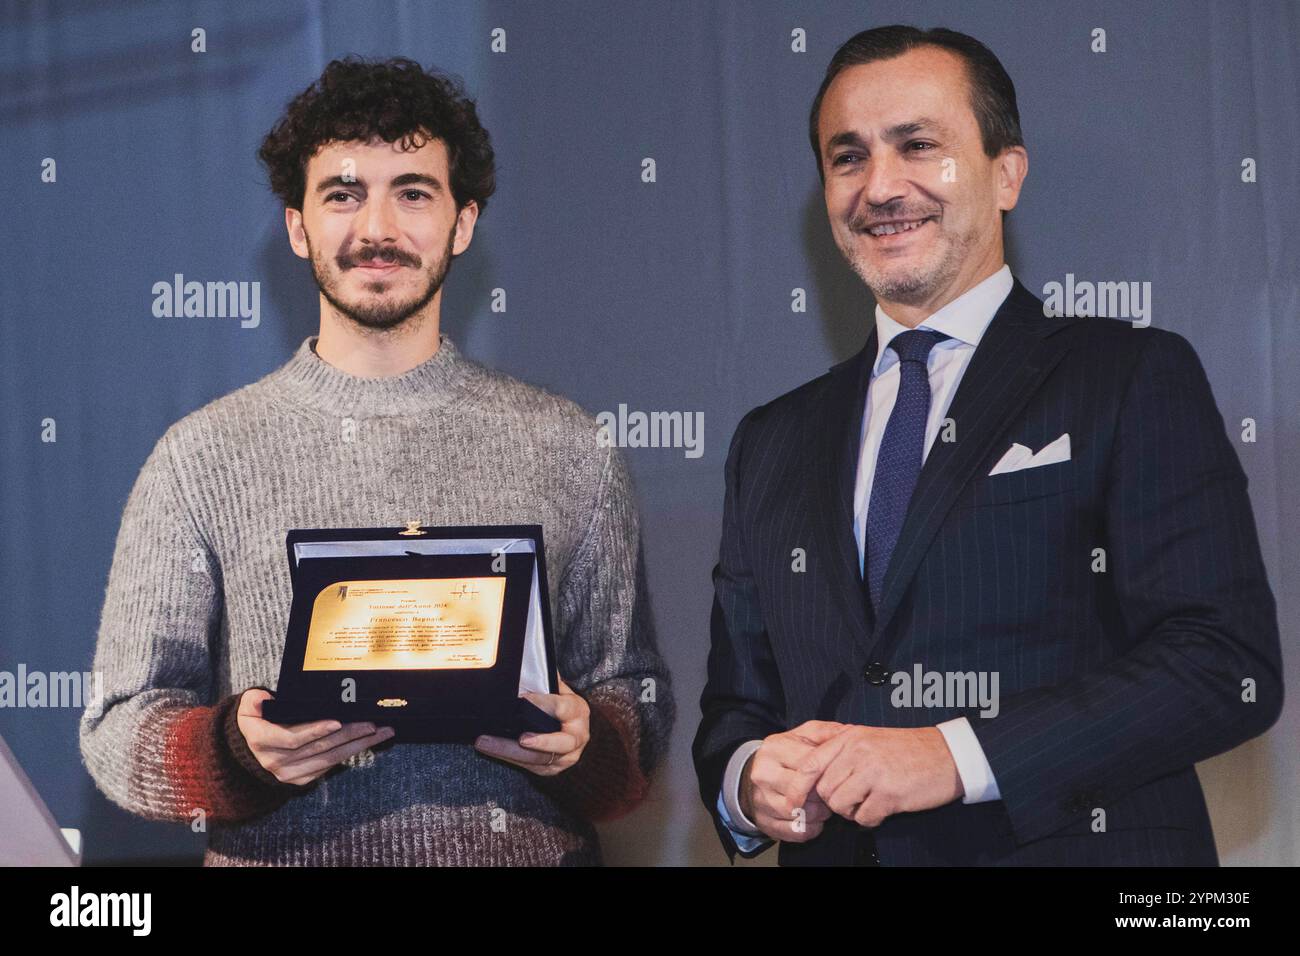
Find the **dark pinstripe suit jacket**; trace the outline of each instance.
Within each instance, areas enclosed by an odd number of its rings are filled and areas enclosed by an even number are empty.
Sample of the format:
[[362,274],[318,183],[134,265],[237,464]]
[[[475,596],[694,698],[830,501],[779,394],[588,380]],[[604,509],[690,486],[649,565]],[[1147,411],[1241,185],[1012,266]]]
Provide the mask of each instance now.
[[[968,716],[1000,787],[1002,800],[892,816],[872,832],[835,817],[815,841],[781,844],[779,862],[913,864],[1215,865],[1218,856],[1194,764],[1263,732],[1277,719],[1284,697],[1275,604],[1263,567],[1245,477],[1196,354],[1176,333],[1099,318],[1045,318],[1041,302],[1017,280],[971,358],[949,410],[957,440],[935,442],[925,462],[885,579],[881,607],[873,610],[862,586],[852,523],[852,501],[862,415],[877,338],[874,329],[862,352],[815,380],[748,413],[737,427],[726,462],[724,518],[702,721],[692,747],[702,796],[730,856],[738,849],[714,810],[727,760],[739,744],[819,719],[878,726],[928,726],[962,714]],[[1001,710],[983,719],[976,708],[892,707],[892,685],[863,678],[873,661],[893,671],[998,672]],[[1072,460],[991,477],[987,474],[1013,441],[1037,450],[1068,431]],[[795,548],[806,553],[806,571],[793,570]],[[1254,682],[1255,702],[1243,701],[1243,682]],[[1098,549],[1104,549],[1105,571],[1095,571]]]

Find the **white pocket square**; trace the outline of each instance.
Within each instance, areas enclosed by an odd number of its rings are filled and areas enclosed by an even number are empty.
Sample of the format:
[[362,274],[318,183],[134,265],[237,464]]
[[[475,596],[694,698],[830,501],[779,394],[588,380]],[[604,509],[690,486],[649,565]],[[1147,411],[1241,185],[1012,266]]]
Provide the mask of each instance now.
[[1071,460],[1070,433],[1064,433],[1057,439],[1049,443],[1036,453],[1032,453],[1028,447],[1014,442],[989,473],[990,476]]

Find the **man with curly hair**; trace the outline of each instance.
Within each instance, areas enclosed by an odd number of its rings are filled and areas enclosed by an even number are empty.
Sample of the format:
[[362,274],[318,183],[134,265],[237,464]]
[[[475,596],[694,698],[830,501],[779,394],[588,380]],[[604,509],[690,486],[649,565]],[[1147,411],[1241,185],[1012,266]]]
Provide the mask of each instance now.
[[[284,210],[290,245],[310,263],[320,292],[320,327],[280,369],[189,414],[166,431],[145,463],[125,507],[103,608],[95,666],[105,677],[103,708],[83,719],[80,744],[87,769],[115,804],[151,819],[206,823],[206,865],[598,864],[601,852],[592,822],[623,815],[642,798],[666,744],[675,709],[648,610],[637,513],[629,472],[619,451],[598,440],[597,422],[574,403],[470,361],[440,329],[441,291],[453,258],[466,250],[494,187],[494,154],[474,106],[456,81],[401,58],[375,63],[351,58],[330,63],[318,81],[293,100],[258,152]],[[397,526],[415,514],[427,525],[541,523],[550,563],[561,693],[526,695],[563,725],[557,732],[460,744],[404,744],[389,728],[331,720],[283,727],[261,718],[284,644],[292,590],[282,544],[289,527]]]

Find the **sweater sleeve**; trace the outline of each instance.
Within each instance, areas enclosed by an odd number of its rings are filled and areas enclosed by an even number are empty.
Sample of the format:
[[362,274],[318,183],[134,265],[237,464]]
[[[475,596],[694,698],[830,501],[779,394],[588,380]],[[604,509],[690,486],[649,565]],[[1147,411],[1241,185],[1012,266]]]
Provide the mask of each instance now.
[[202,816],[209,822],[231,822],[255,816],[281,804],[300,788],[279,781],[257,763],[237,726],[238,693],[214,701],[213,663],[210,648],[220,622],[220,566],[184,503],[172,463],[168,435],[163,435],[144,464],[126,503],[118,534],[103,606],[93,667],[98,694],[79,722],[82,761],[100,789],[118,806],[149,819],[190,822]]
[[595,821],[616,819],[633,809],[647,793],[651,774],[664,754],[676,712],[666,667],[659,653],[649,607],[639,523],[630,475],[620,451],[609,447],[587,532],[560,586],[556,641],[560,675],[590,706],[590,738],[577,764],[554,776],[537,778],[537,785],[584,818]]

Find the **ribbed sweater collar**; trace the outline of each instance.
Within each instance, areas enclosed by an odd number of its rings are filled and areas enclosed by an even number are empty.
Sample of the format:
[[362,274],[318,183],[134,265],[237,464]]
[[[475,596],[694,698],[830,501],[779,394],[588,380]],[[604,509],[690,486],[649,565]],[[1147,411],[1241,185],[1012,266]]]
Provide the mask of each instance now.
[[314,350],[319,336],[307,336],[288,362],[269,376],[272,383],[290,401],[328,413],[357,418],[414,414],[444,406],[473,391],[476,383],[475,364],[463,356],[449,337],[440,333],[440,347],[428,360],[400,375],[381,377],[355,376],[326,362]]

